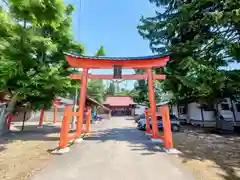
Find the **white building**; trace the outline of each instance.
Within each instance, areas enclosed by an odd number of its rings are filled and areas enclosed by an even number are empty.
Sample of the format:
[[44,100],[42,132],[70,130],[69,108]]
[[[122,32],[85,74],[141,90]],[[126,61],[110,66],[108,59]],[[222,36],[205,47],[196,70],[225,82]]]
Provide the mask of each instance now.
[[135,110],[135,115],[140,115],[145,113],[145,109],[148,107],[145,105],[137,104]]
[[[171,111],[172,109],[172,113],[176,115],[180,120],[184,120],[189,123],[203,127],[214,127],[218,126],[217,122],[218,124],[220,122],[221,126],[221,128],[225,128],[229,129],[234,126],[240,127],[240,102],[235,102],[230,100],[230,98],[225,98],[222,102],[217,105],[217,107],[202,106],[198,103],[194,102],[190,103],[185,106],[183,105],[179,105],[179,113],[177,109],[178,109],[176,105],[172,106]],[[219,115],[220,116],[222,117],[221,121],[216,121],[216,113],[214,109],[218,109]]]

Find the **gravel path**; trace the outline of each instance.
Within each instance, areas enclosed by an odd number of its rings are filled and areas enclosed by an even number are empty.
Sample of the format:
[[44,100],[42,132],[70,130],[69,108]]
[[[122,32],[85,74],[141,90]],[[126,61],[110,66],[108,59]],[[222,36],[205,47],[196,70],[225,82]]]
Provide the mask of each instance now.
[[47,167],[30,179],[33,180],[88,180],[150,180],[154,179],[173,180],[193,180],[191,175],[183,170],[180,164],[177,164],[171,160],[168,155],[160,151],[160,149],[152,144],[144,135],[144,133],[136,129],[136,124],[133,123],[133,120],[128,120],[124,118],[119,118],[115,117],[110,120],[105,120],[99,124],[94,125],[93,130],[90,136],[85,138],[83,142],[80,144],[73,145],[70,152],[60,156],[56,156],[53,160]]

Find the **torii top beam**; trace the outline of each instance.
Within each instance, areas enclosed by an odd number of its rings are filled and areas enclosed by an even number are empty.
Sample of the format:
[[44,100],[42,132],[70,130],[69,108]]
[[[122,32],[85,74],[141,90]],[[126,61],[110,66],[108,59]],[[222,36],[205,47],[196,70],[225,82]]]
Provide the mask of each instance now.
[[155,56],[135,57],[126,57],[122,58],[118,57],[105,57],[89,56],[85,56],[73,55],[67,54],[66,58],[70,66],[74,68],[84,68],[91,69],[89,68],[96,69],[100,69],[98,68],[106,69],[113,68],[114,65],[118,65],[122,67],[122,68],[131,69],[140,69],[153,68],[164,67],[168,61],[169,60],[169,56]]

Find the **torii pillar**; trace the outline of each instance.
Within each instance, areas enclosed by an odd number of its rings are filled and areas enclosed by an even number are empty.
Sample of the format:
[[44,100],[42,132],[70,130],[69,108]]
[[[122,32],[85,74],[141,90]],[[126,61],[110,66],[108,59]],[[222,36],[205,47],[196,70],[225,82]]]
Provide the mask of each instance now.
[[[152,121],[152,140],[161,141],[167,138],[159,137],[158,129],[158,125],[157,118],[155,97],[154,84],[154,80],[165,79],[165,75],[153,74],[152,69],[155,68],[164,67],[169,60],[169,56],[154,56],[127,58],[118,58],[120,57],[115,58],[103,57],[89,56],[85,56],[67,55],[67,60],[70,66],[74,68],[83,68],[83,72],[78,74],[74,74],[70,75],[70,79],[76,79],[81,80],[81,86],[79,108],[80,116],[77,123],[77,128],[78,136],[80,136],[82,132],[82,127],[84,114],[85,100],[86,99],[87,83],[88,79],[105,79],[110,80],[114,79],[135,80],[148,80],[149,101],[150,101]],[[100,75],[102,74],[96,75],[88,74],[88,69],[111,69],[116,67],[121,68],[120,73],[122,68],[127,69],[142,69],[146,71],[144,74],[126,75],[121,75],[121,73],[118,77],[115,75]],[[171,123],[164,120],[166,116],[163,117],[164,124]],[[167,139],[169,140],[169,136]]]

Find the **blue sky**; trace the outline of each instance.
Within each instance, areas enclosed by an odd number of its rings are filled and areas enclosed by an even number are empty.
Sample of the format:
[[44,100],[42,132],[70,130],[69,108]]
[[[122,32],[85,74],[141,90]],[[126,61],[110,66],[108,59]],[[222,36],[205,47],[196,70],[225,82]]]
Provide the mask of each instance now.
[[[136,56],[140,56],[153,55],[149,47],[149,42],[141,37],[138,32],[136,28],[142,15],[146,16],[150,16],[154,15],[155,11],[155,6],[149,3],[149,0],[100,0],[65,0],[65,3],[70,3],[75,6],[75,10],[73,14],[73,28],[75,40],[81,42],[85,46],[86,50],[86,55],[94,55],[101,45],[103,45],[105,49],[107,56],[118,56],[123,57]],[[113,72],[110,70],[95,70],[90,73],[99,73],[110,74]],[[126,86],[130,89],[133,88],[134,81],[128,81]],[[123,74],[132,74],[132,71],[124,70]]]
[[[75,6],[75,10],[72,17],[73,19],[73,27],[74,36],[75,40],[81,42],[85,46],[86,50],[86,55],[94,55],[102,44],[105,48],[107,56],[118,56],[122,57],[133,56],[140,56],[153,55],[149,47],[149,42],[141,37],[138,32],[136,28],[142,15],[147,16],[154,16],[155,12],[155,6],[149,3],[149,0],[65,0],[65,3],[70,3]],[[103,74],[112,74],[112,70],[92,70],[91,73],[96,74],[102,73]],[[224,69],[233,69],[240,68],[240,64],[236,63],[233,63],[228,67]],[[134,81],[127,81],[127,86],[129,89],[133,88]],[[134,71],[124,70],[123,74],[132,74]],[[126,85],[122,85],[122,87],[126,87]]]
[[[146,55],[151,54],[148,41],[142,39],[142,38],[138,33],[136,28],[142,15],[150,16],[154,14],[154,6],[149,3],[149,0],[123,0],[119,1],[109,0],[65,0],[66,3],[72,3],[75,7],[75,11],[73,14],[73,28],[75,35],[75,39],[83,43],[86,48],[86,55],[94,55],[98,48],[102,45],[104,45],[107,55],[108,56],[142,56]],[[81,3],[81,9],[80,6],[80,1]]]

